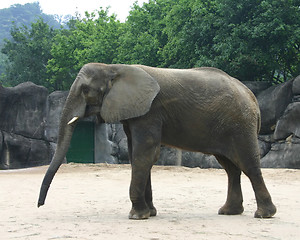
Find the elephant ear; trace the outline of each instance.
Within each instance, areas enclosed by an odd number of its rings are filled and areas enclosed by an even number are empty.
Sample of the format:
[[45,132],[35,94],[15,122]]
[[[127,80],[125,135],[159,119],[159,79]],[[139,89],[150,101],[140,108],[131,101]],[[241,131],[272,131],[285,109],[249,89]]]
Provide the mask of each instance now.
[[150,109],[152,102],[160,90],[160,88],[156,80],[152,77],[145,71],[137,66],[122,65],[118,66],[116,78],[112,80],[112,84],[111,88],[103,100],[101,111],[101,117],[108,123],[115,123],[119,121],[141,116],[147,113]]

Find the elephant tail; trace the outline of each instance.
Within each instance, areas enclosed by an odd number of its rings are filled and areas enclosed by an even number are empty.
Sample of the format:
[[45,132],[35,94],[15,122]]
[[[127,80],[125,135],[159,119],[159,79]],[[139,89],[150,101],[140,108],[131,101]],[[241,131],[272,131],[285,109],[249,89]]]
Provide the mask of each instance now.
[[261,113],[259,109],[258,108],[257,121],[257,134],[259,134],[261,127]]

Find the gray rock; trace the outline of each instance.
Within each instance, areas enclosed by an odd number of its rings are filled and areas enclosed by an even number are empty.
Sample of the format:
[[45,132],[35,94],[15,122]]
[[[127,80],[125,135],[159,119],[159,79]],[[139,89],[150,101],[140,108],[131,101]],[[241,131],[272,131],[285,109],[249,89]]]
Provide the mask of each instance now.
[[294,95],[300,95],[300,75],[296,77],[293,82],[292,90]]
[[117,161],[112,155],[112,144],[108,139],[107,128],[106,124],[96,124],[95,127],[95,163],[111,163],[109,164],[117,163]]
[[110,127],[108,131],[108,136],[110,140],[115,142],[118,143],[124,139],[127,139],[126,135],[123,129],[123,125],[121,124],[110,124]]
[[265,90],[270,87],[271,87],[272,84],[269,82],[264,81],[260,82],[256,81],[243,81],[242,83],[246,85],[256,96],[261,92]]
[[30,153],[29,153],[27,162],[25,167],[33,167],[37,166],[46,165],[50,163],[55,150],[54,148],[53,150],[53,146],[50,141],[49,143],[48,141],[40,140],[30,139],[31,145]]
[[262,158],[270,151],[271,147],[271,143],[269,142],[264,141],[260,140],[259,141],[260,153],[260,157]]
[[116,143],[110,141],[112,150],[111,153],[112,156],[116,159],[118,159],[119,147]]
[[295,102],[290,104],[289,104],[284,113],[282,117],[277,122],[274,134],[274,139],[276,140],[280,140],[285,139],[291,135],[293,135],[299,138],[300,138],[300,102]]
[[182,166],[191,167],[210,168],[222,168],[221,166],[213,155],[207,155],[202,153],[188,152],[183,152],[182,157]]
[[23,136],[32,138],[37,139],[42,139],[44,134],[45,121],[46,113],[46,101],[48,94],[48,92],[46,88],[36,85],[30,82],[26,82],[12,88],[0,88],[0,129],[1,129],[7,132],[12,132]]
[[119,151],[118,155],[119,163],[129,163],[128,148],[127,142],[127,138],[123,138],[119,141],[118,146]]
[[274,143],[275,142],[274,137],[274,135],[272,134],[268,134],[270,135],[259,135],[258,137],[259,141],[263,141],[269,143]]
[[298,141],[296,140],[292,141],[289,141],[281,143],[273,143],[271,149],[267,155],[261,159],[261,165],[262,167],[273,168],[291,168],[300,169],[300,143],[294,143]]
[[300,102],[300,95],[294,95],[293,98],[293,102]]
[[58,130],[60,119],[64,104],[66,100],[68,93],[67,91],[55,91],[49,95],[47,100],[46,117],[46,123],[44,135],[46,140],[53,142],[57,142]]
[[1,154],[0,159],[0,169],[8,169],[23,168],[44,165],[49,164],[53,153],[53,149],[50,143],[42,140],[32,139],[11,133],[7,133],[2,131],[3,139]]
[[180,166],[182,161],[182,154],[181,150],[175,149],[176,148],[171,148],[163,146],[162,146],[160,150],[160,155],[159,159],[156,164],[159,165],[166,165],[171,166],[175,165]]
[[113,156],[118,159],[118,163],[129,163],[128,150],[127,138],[125,133],[123,129],[123,125],[121,124],[107,124],[108,138],[112,143],[112,156]]
[[257,100],[258,100],[261,112],[261,129],[260,134],[269,134],[274,132],[277,120],[281,117],[289,103],[292,101],[293,96],[292,91],[293,81],[289,81],[279,85],[273,86],[262,92],[257,96]]

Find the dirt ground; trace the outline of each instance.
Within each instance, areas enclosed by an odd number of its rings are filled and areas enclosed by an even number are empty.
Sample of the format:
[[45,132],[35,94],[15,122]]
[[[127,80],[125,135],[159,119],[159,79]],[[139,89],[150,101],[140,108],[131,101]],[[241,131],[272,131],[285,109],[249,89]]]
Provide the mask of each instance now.
[[216,213],[225,201],[227,189],[227,178],[224,170],[175,167],[169,167],[155,166],[152,172],[154,203],[158,211],[158,215],[147,220],[137,221],[128,219],[127,215],[131,207],[128,194],[130,179],[130,165],[86,165],[68,164],[62,166],[55,178],[49,191],[45,206],[36,208],[40,185],[47,167],[42,167],[20,170],[0,171],[0,238],[4,240],[11,239],[31,240],[76,239],[84,240],[115,239],[144,239],[148,240],[179,239],[223,239],[268,239],[272,240],[283,239],[300,239],[300,170],[280,169],[263,169],[263,175],[277,209],[277,214],[272,219],[257,219],[253,218],[256,207],[254,195],[249,181],[243,174],[242,183],[245,211],[242,215],[232,216],[221,216]]

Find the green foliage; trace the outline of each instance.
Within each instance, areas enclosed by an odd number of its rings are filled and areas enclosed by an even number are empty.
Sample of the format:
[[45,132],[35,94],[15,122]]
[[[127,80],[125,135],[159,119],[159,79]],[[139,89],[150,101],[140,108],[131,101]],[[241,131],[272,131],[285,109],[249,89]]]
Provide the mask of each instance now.
[[127,21],[122,27],[122,33],[119,40],[120,44],[119,48],[117,49],[118,53],[117,58],[114,59],[114,62],[119,63],[142,64],[150,66],[160,66],[163,60],[162,57],[162,50],[167,42],[167,37],[164,31],[165,25],[163,21],[165,13],[167,12],[170,7],[169,0],[150,0],[149,3],[145,3],[141,8],[136,2],[133,6]]
[[6,66],[5,73],[2,80],[6,85],[15,85],[22,82],[30,81],[43,86],[50,87],[46,81],[48,77],[46,66],[51,57],[50,50],[53,43],[53,38],[56,33],[54,29],[49,27],[49,25],[42,20],[44,19],[40,19],[31,24],[31,29],[26,26],[18,27],[15,24],[11,30],[12,41],[7,40],[3,49],[2,48],[2,53],[8,57],[9,62]]
[[[55,28],[60,28],[60,24],[56,20],[54,16],[50,15],[43,14],[40,7],[39,2],[29,3],[24,5],[16,4],[11,6],[10,8],[0,9],[0,50],[4,47],[5,42],[4,39],[12,40],[11,29],[15,27],[21,27],[26,26],[30,28],[32,23],[40,18],[42,18],[46,23]],[[6,86],[10,86],[15,84],[5,77],[9,73],[5,73],[5,69],[8,69],[8,57],[0,51],[0,78],[0,82]]]
[[[11,32],[12,40],[7,40],[2,51],[8,58],[10,62],[5,71],[7,84],[14,84],[21,81],[32,81],[46,86],[52,90],[61,90],[68,89],[82,65],[91,62],[142,64],[161,67],[188,68],[206,66],[217,67],[244,81],[272,81],[276,83],[287,80],[300,74],[300,9],[299,0],[192,0],[151,0],[140,7],[136,2],[132,7],[126,23],[121,23],[116,20],[116,16],[108,14],[108,9],[86,14],[83,18],[79,16],[69,20],[66,26],[55,31],[48,25],[39,21],[32,24],[31,28],[14,26]],[[0,64],[6,60],[0,54]]]
[[212,49],[212,53],[215,58],[217,66],[244,80],[262,80],[285,81],[293,76],[300,73],[299,63],[300,59],[299,51],[300,37],[299,33],[300,27],[300,14],[299,1],[275,0],[269,0],[263,1],[255,0],[223,0],[218,7],[218,16],[219,20],[216,25],[217,30]]
[[146,64],[152,66],[183,68],[210,66],[221,68],[241,80],[248,81],[264,80],[277,82],[284,81],[300,73],[300,54],[299,50],[300,44],[300,11],[299,0],[267,0],[263,1],[257,0],[212,0],[208,1],[200,0],[191,1],[187,0],[151,0],[140,7],[135,4],[124,27],[124,31],[120,38],[120,46],[118,50],[118,58],[114,62]]
[[49,80],[55,87],[55,89],[65,89],[69,88],[80,68],[85,64],[91,62],[96,62],[111,63],[115,57],[119,39],[121,23],[117,21],[114,15],[108,17],[108,10],[101,10],[90,14],[87,12],[84,19],[76,18],[69,22],[69,28],[61,30],[60,34],[56,35],[51,51],[53,58],[49,60],[47,68],[48,68],[48,73],[52,76]]
[[242,80],[254,81],[255,80],[285,80],[300,73],[299,64],[300,60],[299,51],[300,37],[299,33],[300,25],[300,8],[296,1],[274,0],[261,1],[259,0],[247,0],[197,1],[179,0],[168,13],[165,18],[166,26],[165,30],[168,35],[168,42],[165,47],[163,52],[166,66],[182,67],[207,66],[214,66],[222,69]]

